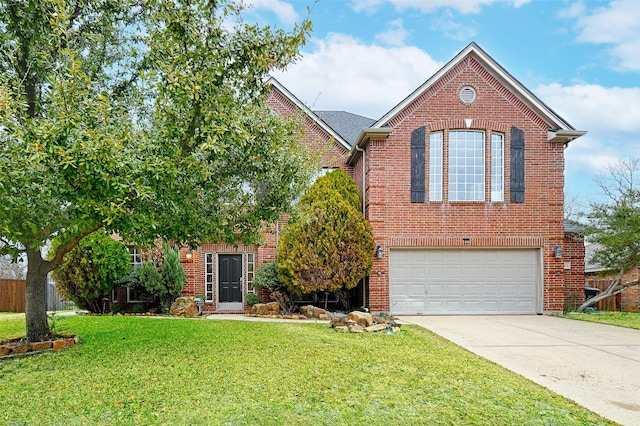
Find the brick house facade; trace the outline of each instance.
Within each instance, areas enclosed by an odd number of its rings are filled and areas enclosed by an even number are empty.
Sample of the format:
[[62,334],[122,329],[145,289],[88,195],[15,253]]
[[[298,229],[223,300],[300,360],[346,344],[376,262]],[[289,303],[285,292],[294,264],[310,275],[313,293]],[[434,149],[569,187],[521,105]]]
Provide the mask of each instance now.
[[[569,142],[582,135],[531,93],[473,42],[415,91],[378,121],[351,114],[333,111],[311,111],[274,79],[268,103],[276,112],[288,116],[295,115],[304,121],[304,142],[321,153],[323,168],[341,167],[354,178],[364,196],[363,211],[373,227],[376,244],[380,247],[370,276],[355,290],[354,306],[366,306],[373,312],[390,312],[394,314],[530,314],[563,310],[570,299],[584,292],[584,244],[580,234],[566,229],[563,218],[564,150]],[[193,255],[192,262],[186,262],[184,249],[181,256],[189,280],[183,294],[208,296],[207,312],[238,312],[244,309],[243,299],[235,303],[219,302],[222,289],[220,263],[231,258],[240,263],[242,294],[248,290],[256,266],[275,259],[275,246],[282,220],[266,234],[266,246],[252,247],[203,244]]]

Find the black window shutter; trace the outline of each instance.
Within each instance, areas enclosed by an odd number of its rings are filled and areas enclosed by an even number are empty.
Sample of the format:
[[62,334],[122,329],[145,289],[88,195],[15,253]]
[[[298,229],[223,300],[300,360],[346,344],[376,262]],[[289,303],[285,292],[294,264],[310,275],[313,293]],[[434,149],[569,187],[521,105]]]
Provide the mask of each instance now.
[[511,169],[510,182],[511,202],[518,203],[523,203],[525,198],[525,161],[524,163],[525,143],[524,132],[520,129],[514,126],[511,129],[511,136],[510,151],[511,155],[510,166]]
[[412,131],[411,138],[411,201],[414,203],[425,203],[425,142],[426,130],[424,126]]

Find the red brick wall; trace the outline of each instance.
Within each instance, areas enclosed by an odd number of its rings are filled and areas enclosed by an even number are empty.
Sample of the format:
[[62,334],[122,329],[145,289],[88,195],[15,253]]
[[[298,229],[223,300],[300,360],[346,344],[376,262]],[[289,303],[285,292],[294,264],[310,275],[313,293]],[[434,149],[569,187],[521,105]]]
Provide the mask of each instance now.
[[[466,58],[388,123],[394,129],[388,140],[371,142],[367,149],[367,216],[373,226],[376,243],[381,245],[388,255],[389,247],[448,247],[462,245],[462,238],[470,238],[470,247],[534,247],[543,249],[543,310],[548,311],[562,311],[566,292],[565,283],[564,259],[554,259],[552,248],[556,246],[564,247],[563,214],[563,174],[564,166],[563,145],[547,142],[547,124],[508,91],[472,58]],[[473,119],[471,129],[503,133],[505,143],[505,202],[439,202],[411,203],[410,192],[411,132],[418,127],[427,126],[427,132],[452,129],[465,129],[465,119]],[[511,126],[516,126],[525,132],[525,203],[513,203],[509,202],[510,151],[509,146]],[[375,260],[369,283],[369,303],[372,311],[389,311],[389,279],[388,256]],[[467,85],[474,87],[478,98],[470,105],[464,105],[459,98],[459,89]],[[486,168],[486,199],[490,193],[490,169],[487,163]],[[445,170],[443,177],[443,191],[447,193],[447,175]],[[490,150],[490,139],[485,137],[486,153]],[[427,142],[427,173],[428,177],[428,146]]]
[[[255,253],[255,267],[275,260],[277,239],[288,218],[285,214],[277,223],[265,224],[264,239],[264,245],[246,247],[241,244],[236,247],[224,244],[203,244],[193,255],[191,263],[186,261],[186,249],[181,250],[181,262],[187,276],[187,282],[182,294],[186,296],[192,296],[205,294],[205,253],[213,253],[215,263],[216,254],[223,253]],[[353,176],[353,168],[346,165],[345,160],[348,151],[336,141],[320,126],[300,111],[296,105],[274,88],[267,97],[268,105],[283,116],[300,120],[304,130],[300,136],[305,144],[310,148],[311,153],[319,158],[319,167],[340,167]],[[202,312],[212,313],[210,312],[226,313],[217,309],[215,301],[206,303]],[[214,294],[217,294],[217,278],[214,264]],[[246,278],[246,262],[243,262],[244,275]]]

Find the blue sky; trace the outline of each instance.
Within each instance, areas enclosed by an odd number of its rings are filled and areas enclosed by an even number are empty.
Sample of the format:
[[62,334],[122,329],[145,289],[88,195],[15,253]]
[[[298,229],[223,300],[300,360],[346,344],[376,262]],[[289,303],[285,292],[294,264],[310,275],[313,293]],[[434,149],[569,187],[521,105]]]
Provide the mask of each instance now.
[[286,30],[305,17],[310,6],[314,30],[297,63],[275,77],[311,109],[343,110],[377,119],[392,108],[471,42],[475,42],[516,78],[578,130],[587,130],[588,134],[571,143],[566,152],[565,191],[584,205],[600,196],[594,177],[607,172],[607,167],[624,158],[640,156],[640,1],[570,1],[416,0],[305,0],[244,0],[252,8],[245,13],[246,19]]

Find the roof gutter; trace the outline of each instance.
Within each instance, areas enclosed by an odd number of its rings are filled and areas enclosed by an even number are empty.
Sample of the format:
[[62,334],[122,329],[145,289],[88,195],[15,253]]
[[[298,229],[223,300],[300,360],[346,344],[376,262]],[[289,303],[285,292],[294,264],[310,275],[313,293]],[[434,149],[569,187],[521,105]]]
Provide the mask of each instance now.
[[556,130],[548,130],[548,142],[557,143],[563,143],[566,145],[570,142],[586,134],[586,131],[569,130],[563,129]]
[[347,164],[351,166],[355,165],[360,156],[359,154],[364,154],[364,150],[371,140],[380,140],[387,139],[394,129],[390,127],[383,127],[381,128],[364,128],[361,132],[349,153],[347,159]]

